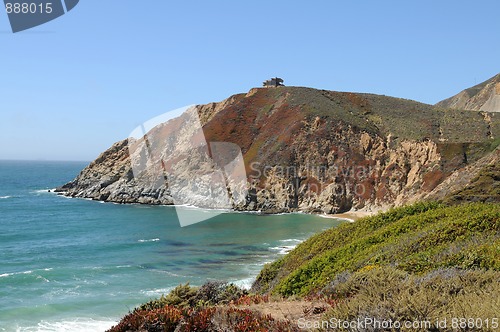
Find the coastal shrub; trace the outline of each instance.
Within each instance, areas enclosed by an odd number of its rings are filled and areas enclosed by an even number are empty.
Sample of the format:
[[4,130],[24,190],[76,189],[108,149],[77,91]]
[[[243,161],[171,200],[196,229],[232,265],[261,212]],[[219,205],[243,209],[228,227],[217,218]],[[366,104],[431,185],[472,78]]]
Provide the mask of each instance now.
[[247,290],[242,289],[231,283],[222,282],[218,281],[208,281],[197,290],[194,300],[197,306],[205,306],[221,304],[228,304],[237,300],[241,297],[248,294]]
[[370,269],[363,269],[356,273],[350,273],[348,274],[342,273],[337,277],[331,283],[324,287],[322,292],[324,295],[333,296],[337,298],[347,298],[358,294],[360,290],[369,287],[376,281],[378,287],[377,292],[385,292],[385,294],[389,294],[395,290],[398,290],[394,286],[402,282],[409,276],[408,273],[390,267],[386,268],[375,267]]
[[260,273],[252,287],[252,291],[262,293],[271,290],[285,277],[309,260],[333,249],[342,247],[360,238],[370,235],[373,231],[396,222],[406,216],[417,215],[441,207],[441,204],[434,202],[420,202],[413,205],[390,209],[386,212],[370,217],[362,218],[353,223],[345,223],[315,235],[299,245],[284,257],[279,260],[265,266]]
[[158,332],[163,331],[167,332],[218,331],[248,332],[259,331],[299,331],[296,325],[289,321],[285,320],[276,320],[269,315],[265,315],[248,309],[240,309],[233,307],[209,307],[198,309],[191,308],[182,310],[171,306],[166,306],[162,308],[151,310],[137,310],[123,318],[119,324],[111,328],[108,332],[146,331],[151,332]]
[[275,286],[277,279],[279,279],[279,272],[283,273],[282,268],[284,261],[283,259],[279,259],[273,262],[265,264],[264,268],[260,272],[256,280],[252,286],[252,291],[260,293],[264,293],[271,289]]
[[247,291],[231,283],[216,281],[209,281],[200,287],[191,287],[188,283],[179,285],[172,290],[169,294],[163,295],[158,299],[152,300],[141,305],[138,309],[141,310],[154,310],[168,305],[183,308],[192,308],[217,305],[218,304],[228,304],[237,300],[241,297],[248,294]]
[[211,307],[200,310],[195,310],[191,309],[186,312],[184,319],[178,327],[176,332],[209,331],[217,331],[212,320],[217,308]]
[[276,320],[269,315],[265,315],[248,309],[240,309],[232,307],[226,309],[220,308],[216,310],[212,320],[217,328],[213,331],[232,331],[236,332],[263,331],[299,331],[298,327],[294,324],[292,322]]
[[167,296],[163,295],[158,299],[150,301],[141,305],[138,309],[141,310],[152,310],[161,308],[165,306],[172,306],[181,307],[181,308],[194,306],[196,303],[196,295],[198,289],[189,285],[189,283],[179,285],[172,290]]
[[115,326],[107,331],[110,332],[144,331],[153,332],[162,331],[167,332],[174,331],[183,317],[183,312],[179,309],[168,305],[156,309],[140,310],[136,310],[126,316]]
[[[344,298],[325,314],[325,319],[333,319],[347,321],[363,320],[367,318],[390,321],[389,320],[402,322],[429,321],[431,326],[414,330],[423,331],[457,331],[451,328],[451,319],[455,317],[473,317],[486,322],[486,318],[491,322],[492,318],[497,318],[500,311],[500,272],[496,271],[468,270],[463,270],[455,268],[443,268],[418,276],[404,272],[392,267],[378,267],[373,269],[353,273],[345,282],[337,284],[327,290]],[[438,329],[435,322],[446,318],[449,324],[448,329]],[[479,328],[471,328],[467,331],[494,331],[483,326]]]
[[[304,296],[318,291],[330,282],[340,273],[346,271],[355,272],[369,265],[385,266],[390,265],[409,273],[420,274],[442,267],[480,268],[498,270],[500,266],[500,208],[499,204],[476,203],[453,206],[446,206],[436,203],[419,203],[411,206],[394,209],[374,217],[364,218],[352,223],[342,225],[319,234],[306,241],[280,260],[278,265],[266,266],[257,279],[256,285],[264,282],[268,285],[276,285],[269,288],[273,293],[285,296],[297,295]],[[266,289],[259,286],[253,288],[254,292]]]

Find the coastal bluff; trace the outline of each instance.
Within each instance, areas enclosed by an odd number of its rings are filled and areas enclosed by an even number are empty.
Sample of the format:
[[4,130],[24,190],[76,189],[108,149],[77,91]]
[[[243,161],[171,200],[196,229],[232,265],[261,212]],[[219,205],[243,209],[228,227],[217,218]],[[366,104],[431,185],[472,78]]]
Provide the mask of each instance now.
[[[329,91],[302,87],[253,88],[247,93],[234,95],[221,102],[195,106],[206,141],[232,143],[240,147],[247,176],[248,194],[244,202],[235,203],[232,207],[237,210],[260,211],[266,213],[296,212],[319,213],[340,213],[352,210],[374,211],[413,202],[420,199],[433,196],[433,191],[458,171],[480,162],[495,150],[500,136],[500,113],[454,109],[420,103],[415,101],[373,94]],[[173,205],[172,193],[180,189],[166,181],[153,187],[141,177],[134,176],[129,149],[133,139],[129,138],[114,144],[86,167],[74,180],[57,188],[58,193],[71,197],[88,198],[107,202]],[[185,154],[185,167],[192,169],[201,168],[200,160]],[[147,134],[161,141],[161,132],[152,130]],[[181,145],[184,138],[182,132],[175,135],[176,142]]]

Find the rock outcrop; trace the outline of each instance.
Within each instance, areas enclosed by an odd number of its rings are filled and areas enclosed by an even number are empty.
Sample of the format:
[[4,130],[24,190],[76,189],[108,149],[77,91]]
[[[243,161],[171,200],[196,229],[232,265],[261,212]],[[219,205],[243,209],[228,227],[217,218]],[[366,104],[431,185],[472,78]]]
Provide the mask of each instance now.
[[456,171],[448,177],[433,190],[423,198],[427,200],[437,200],[452,204],[457,204],[467,202],[491,202],[500,203],[500,145],[496,150],[477,161],[467,166]]
[[[369,94],[344,93],[295,87],[280,87],[269,89],[253,89],[246,94],[235,95],[221,102],[195,107],[206,142],[229,142],[239,147],[243,156],[249,195],[242,201],[232,200],[232,207],[239,210],[256,210],[270,213],[298,211],[324,213],[341,213],[352,209],[369,211],[403,204],[426,196],[456,171],[473,163],[488,154],[500,134],[500,114],[446,109],[408,100]],[[172,204],[174,195],[183,195],[184,188],[196,185],[192,175],[209,170],[215,165],[201,157],[196,151],[185,149],[159,151],[158,155],[177,160],[177,164],[191,171],[188,175],[162,161],[163,170],[180,174],[175,182],[169,181],[169,173],[159,180],[151,181],[151,173],[135,174],[130,155],[138,145],[149,143],[128,139],[115,144],[84,169],[77,178],[58,189],[65,195],[119,203]],[[182,120],[173,120],[149,131],[148,136],[157,141],[168,140],[168,145],[183,146],[189,139],[188,130],[178,130]],[[165,129],[172,135],[164,137]],[[203,206],[203,197],[199,201]]]

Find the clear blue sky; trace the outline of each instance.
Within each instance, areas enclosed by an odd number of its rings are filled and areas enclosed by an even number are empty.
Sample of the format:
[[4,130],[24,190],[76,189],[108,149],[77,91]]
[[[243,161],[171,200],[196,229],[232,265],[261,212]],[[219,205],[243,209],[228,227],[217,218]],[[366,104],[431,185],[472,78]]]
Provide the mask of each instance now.
[[0,159],[91,160],[113,143],[126,137],[139,124],[164,112],[187,105],[217,101],[260,85],[263,80],[276,75],[284,78],[286,85],[306,86],[341,91],[370,92],[434,103],[500,73],[500,1],[341,1],[233,1],[167,1],[81,0],[79,5],[66,15],[39,27],[16,34],[11,34],[6,13],[0,11]]

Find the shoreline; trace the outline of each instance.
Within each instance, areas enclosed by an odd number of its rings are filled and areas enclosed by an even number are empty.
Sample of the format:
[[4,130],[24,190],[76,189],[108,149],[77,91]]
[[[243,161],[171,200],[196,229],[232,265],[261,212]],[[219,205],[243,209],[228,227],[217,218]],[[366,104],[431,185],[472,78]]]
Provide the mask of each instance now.
[[376,211],[350,211],[342,213],[334,214],[327,214],[321,215],[326,218],[339,219],[346,220],[350,222],[354,222],[360,219],[365,217],[369,217],[377,214],[383,210],[380,210]]
[[354,222],[362,218],[372,216],[384,211],[383,209],[372,211],[349,211],[341,213],[331,214],[318,213],[302,211],[285,212],[269,213],[264,211],[225,209],[213,209],[200,207],[189,205],[182,205],[171,204],[167,205],[163,204],[151,204],[136,202],[131,202],[123,203],[108,201],[97,200],[92,198],[78,197],[67,195],[66,196],[64,191],[57,191],[58,187],[53,189],[46,189],[42,190],[49,193],[53,193],[59,196],[76,199],[80,199],[99,202],[102,203],[108,203],[122,205],[135,205],[156,206],[179,207],[203,210],[219,211],[233,213],[246,213],[264,215],[272,215],[295,214],[304,214],[320,216],[319,217],[345,220],[350,222]]

